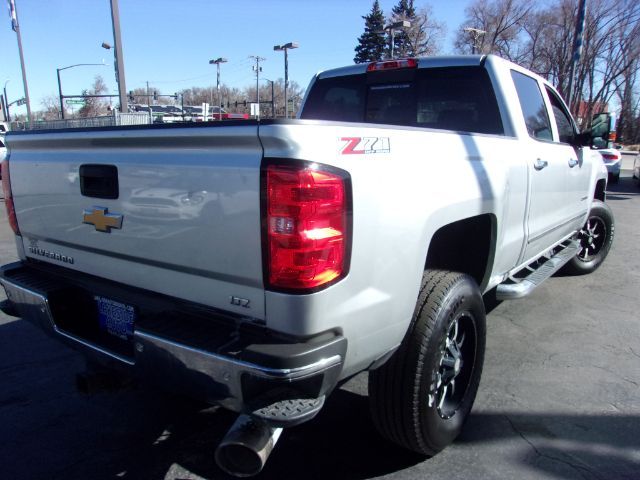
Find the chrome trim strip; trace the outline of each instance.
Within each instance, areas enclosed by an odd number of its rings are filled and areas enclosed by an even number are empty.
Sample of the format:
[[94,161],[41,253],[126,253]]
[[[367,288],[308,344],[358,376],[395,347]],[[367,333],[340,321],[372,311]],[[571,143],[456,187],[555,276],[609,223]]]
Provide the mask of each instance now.
[[61,335],[61,336],[79,343],[86,347],[108,356],[111,358],[121,361],[131,366],[135,365],[135,362],[115,353],[111,352],[96,345],[81,339],[77,337],[55,327],[55,332]]
[[161,348],[176,349],[197,354],[202,355],[212,360],[243,370],[248,370],[261,376],[280,379],[285,378],[293,379],[317,373],[340,364],[342,360],[340,355],[335,355],[326,359],[322,359],[312,364],[290,369],[276,369],[265,367],[245,361],[235,359],[182,344],[148,333],[140,331],[134,331],[134,338],[139,337],[152,343]]

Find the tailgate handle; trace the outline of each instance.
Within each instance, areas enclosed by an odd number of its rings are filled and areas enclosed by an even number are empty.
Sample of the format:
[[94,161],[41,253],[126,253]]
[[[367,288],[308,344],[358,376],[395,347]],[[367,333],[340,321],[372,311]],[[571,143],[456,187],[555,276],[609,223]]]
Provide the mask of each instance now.
[[116,165],[86,164],[80,166],[79,172],[81,192],[83,196],[106,199],[117,199],[119,196],[118,172]]

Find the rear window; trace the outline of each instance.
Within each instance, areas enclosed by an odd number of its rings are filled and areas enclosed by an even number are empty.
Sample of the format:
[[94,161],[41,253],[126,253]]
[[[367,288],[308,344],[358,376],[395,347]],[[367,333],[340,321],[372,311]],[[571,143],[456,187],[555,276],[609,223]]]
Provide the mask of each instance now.
[[494,92],[486,70],[480,67],[414,69],[409,79],[406,71],[402,71],[402,78],[396,81],[390,71],[378,76],[374,73],[321,79],[314,84],[301,115],[302,119],[311,119],[399,125],[479,133],[498,134],[504,133]]

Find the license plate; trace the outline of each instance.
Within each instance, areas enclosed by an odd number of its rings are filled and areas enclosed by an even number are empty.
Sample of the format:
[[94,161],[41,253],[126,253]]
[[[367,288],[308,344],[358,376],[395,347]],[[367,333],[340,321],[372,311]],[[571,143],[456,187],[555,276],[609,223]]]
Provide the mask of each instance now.
[[128,340],[132,338],[135,319],[135,310],[133,306],[124,304],[111,299],[99,296],[94,296],[98,309],[98,317],[100,329],[110,334],[123,340]]

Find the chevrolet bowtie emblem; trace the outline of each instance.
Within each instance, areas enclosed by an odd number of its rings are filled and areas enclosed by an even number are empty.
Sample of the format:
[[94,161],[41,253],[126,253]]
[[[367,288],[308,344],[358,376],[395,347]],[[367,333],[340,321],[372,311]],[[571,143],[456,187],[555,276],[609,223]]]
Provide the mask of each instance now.
[[93,207],[89,210],[84,210],[83,223],[93,225],[97,231],[110,233],[111,228],[122,229],[123,216],[119,214],[108,213],[108,209],[104,207]]

